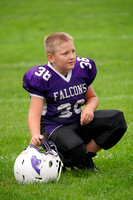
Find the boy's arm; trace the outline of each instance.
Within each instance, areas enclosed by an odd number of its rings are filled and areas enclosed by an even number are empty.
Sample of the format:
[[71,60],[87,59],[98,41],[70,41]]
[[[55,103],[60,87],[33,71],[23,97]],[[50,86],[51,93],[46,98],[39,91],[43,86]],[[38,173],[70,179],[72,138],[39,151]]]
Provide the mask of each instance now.
[[29,110],[28,119],[28,125],[31,136],[31,139],[30,144],[34,144],[38,146],[42,143],[39,141],[44,139],[44,137],[45,136],[41,135],[40,130],[40,121],[42,113],[43,108],[44,100],[38,97],[35,97],[31,96],[31,101]]
[[87,91],[85,95],[86,99],[86,104],[81,113],[80,122],[81,125],[85,125],[89,123],[93,120],[94,116],[94,112],[95,110],[98,106],[98,100],[97,96],[94,91],[92,87],[93,86],[90,86]]

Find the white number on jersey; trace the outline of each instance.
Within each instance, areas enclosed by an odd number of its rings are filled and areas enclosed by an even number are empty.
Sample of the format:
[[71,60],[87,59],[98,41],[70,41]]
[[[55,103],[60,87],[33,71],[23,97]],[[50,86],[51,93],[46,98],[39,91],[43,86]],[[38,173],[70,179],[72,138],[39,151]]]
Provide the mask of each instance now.
[[64,111],[62,111],[60,116],[58,117],[63,118],[69,118],[72,114],[72,112],[70,112],[71,108],[71,104],[69,103],[66,103],[62,104],[56,108],[58,109],[56,110],[60,111],[64,109],[67,109]]
[[[63,103],[65,104],[61,104],[61,105],[57,107],[58,112],[59,111],[63,111],[60,113],[62,114],[58,117],[60,118],[68,118],[72,116],[72,112],[71,111],[72,107],[70,103]],[[74,111],[77,115],[78,114],[81,112],[81,108],[79,108],[85,103],[85,100],[83,99],[81,99],[77,101],[74,105]],[[64,111],[61,110],[66,109],[65,111]],[[80,105],[80,107],[78,106]]]
[[47,68],[41,67],[40,66],[38,72],[35,72],[35,75],[38,76],[42,76],[44,80],[48,81],[51,76],[50,72],[47,70],[45,69]]
[[88,58],[78,57],[77,56],[77,60],[81,62],[79,63],[81,68],[82,68],[83,70],[85,65],[87,67],[88,65],[89,69],[92,69],[92,67],[90,63],[89,64],[89,59]]
[[89,59],[87,58],[81,57],[77,57],[77,60],[80,61],[85,62],[89,62]]

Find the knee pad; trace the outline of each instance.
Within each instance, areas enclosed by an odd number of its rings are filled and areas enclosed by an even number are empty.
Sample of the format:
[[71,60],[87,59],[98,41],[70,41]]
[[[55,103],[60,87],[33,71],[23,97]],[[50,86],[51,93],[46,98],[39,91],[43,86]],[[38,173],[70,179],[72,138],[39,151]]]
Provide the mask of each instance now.
[[125,132],[127,128],[127,126],[124,116],[123,112],[120,111],[116,114],[115,119],[119,128],[124,130],[122,131]]
[[123,112],[119,111],[118,112],[114,117],[114,125],[107,139],[106,140],[105,144],[101,147],[104,148],[106,150],[111,148],[119,142],[119,141],[122,137],[126,131],[127,127]]

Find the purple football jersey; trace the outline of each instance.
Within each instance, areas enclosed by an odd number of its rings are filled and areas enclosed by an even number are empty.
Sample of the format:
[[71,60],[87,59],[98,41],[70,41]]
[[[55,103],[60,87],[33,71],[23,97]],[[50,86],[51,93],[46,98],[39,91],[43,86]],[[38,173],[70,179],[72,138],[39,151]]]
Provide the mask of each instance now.
[[93,60],[86,58],[80,57],[76,57],[76,60],[75,64],[74,69],[69,71],[66,77],[56,71],[54,67],[49,62],[45,65],[37,66],[33,67],[27,71],[24,75],[23,82],[23,87],[29,92],[31,96],[36,96],[40,98],[44,98],[44,106],[42,114],[45,116],[45,127],[48,132],[51,133],[57,128],[63,125],[71,124],[71,123],[75,122],[80,119],[81,108],[86,102],[85,98],[85,94],[88,88],[93,81],[95,77],[97,72],[95,64]]

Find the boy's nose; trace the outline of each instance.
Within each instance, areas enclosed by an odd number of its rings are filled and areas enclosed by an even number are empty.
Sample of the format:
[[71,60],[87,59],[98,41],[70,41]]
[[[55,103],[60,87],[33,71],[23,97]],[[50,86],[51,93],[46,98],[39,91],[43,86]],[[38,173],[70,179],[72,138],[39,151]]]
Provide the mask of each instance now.
[[72,52],[70,55],[71,60],[72,59],[75,58],[75,53]]

